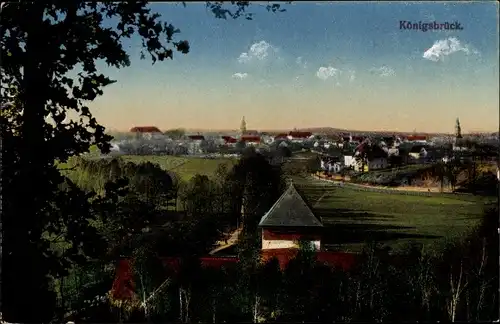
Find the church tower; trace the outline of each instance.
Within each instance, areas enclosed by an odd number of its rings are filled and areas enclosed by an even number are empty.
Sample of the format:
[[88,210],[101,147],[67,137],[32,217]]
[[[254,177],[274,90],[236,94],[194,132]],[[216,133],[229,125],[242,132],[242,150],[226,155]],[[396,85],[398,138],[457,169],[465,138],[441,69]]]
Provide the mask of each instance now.
[[456,119],[455,131],[455,135],[456,139],[460,139],[462,138],[461,129],[459,118]]
[[246,123],[244,115],[241,122],[240,129],[241,135],[245,134],[247,130],[246,127]]

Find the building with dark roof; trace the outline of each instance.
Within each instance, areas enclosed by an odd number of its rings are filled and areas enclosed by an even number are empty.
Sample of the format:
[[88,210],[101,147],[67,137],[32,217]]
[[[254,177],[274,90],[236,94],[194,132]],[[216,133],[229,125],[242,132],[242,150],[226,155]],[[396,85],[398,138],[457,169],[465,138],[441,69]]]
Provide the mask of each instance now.
[[309,241],[317,250],[321,250],[321,231],[323,227],[322,221],[316,217],[303,199],[297,191],[292,182],[282,195],[270,209],[261,219],[259,225],[262,232],[262,250],[271,249],[280,249],[297,248],[300,240]]

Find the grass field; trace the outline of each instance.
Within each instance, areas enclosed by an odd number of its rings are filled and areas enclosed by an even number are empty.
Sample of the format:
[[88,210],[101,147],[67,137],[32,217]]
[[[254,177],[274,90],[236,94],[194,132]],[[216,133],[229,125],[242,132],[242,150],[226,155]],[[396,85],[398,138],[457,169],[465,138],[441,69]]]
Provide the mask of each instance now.
[[[161,168],[175,173],[183,181],[187,181],[197,174],[211,176],[215,173],[219,165],[226,164],[229,169],[238,162],[236,158],[215,158],[211,159],[207,158],[189,157],[181,157],[162,155],[164,156],[154,155],[143,156],[135,155],[123,155],[119,157],[124,161],[136,163],[147,162],[158,164]],[[90,159],[99,158],[99,154],[98,149],[94,147],[86,157]],[[72,166],[71,161],[67,163],[58,163],[58,167],[62,169]]]
[[473,196],[434,196],[430,197],[361,191],[345,187],[338,187],[326,182],[310,178],[297,178],[293,179],[297,188],[312,207],[316,215],[321,217],[325,225],[325,229],[322,243],[327,250],[359,251],[365,242],[372,240],[382,242],[397,250],[403,247],[409,242],[413,241],[429,245],[433,249],[441,247],[446,242],[464,237],[474,226],[478,225],[487,199]]
[[191,157],[158,156],[121,156],[122,159],[127,162],[141,163],[142,162],[149,162],[157,164],[163,169],[173,172],[180,177],[183,181],[187,181],[197,174],[203,175],[212,176],[221,164],[226,164],[229,170],[237,161],[236,159],[226,158],[218,158],[210,159]]

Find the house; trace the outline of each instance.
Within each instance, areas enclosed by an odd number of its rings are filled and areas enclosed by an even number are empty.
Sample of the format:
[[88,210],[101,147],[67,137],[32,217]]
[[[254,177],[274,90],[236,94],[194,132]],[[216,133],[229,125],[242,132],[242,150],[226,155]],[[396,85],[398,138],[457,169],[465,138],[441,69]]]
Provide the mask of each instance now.
[[254,135],[242,135],[240,138],[240,140],[248,145],[255,145],[260,144],[261,140],[260,136]]
[[224,144],[228,146],[235,146],[235,144],[236,144],[238,140],[236,138],[229,136],[222,136],[220,137],[224,140]]
[[427,141],[427,136],[423,135],[408,135],[406,138],[407,141],[409,142],[426,143]]
[[274,137],[267,134],[263,134],[259,135],[261,136],[261,142],[265,143],[269,145],[273,143],[275,139],[274,138]]
[[413,146],[412,146],[408,154],[411,160],[418,161],[426,157],[427,155],[426,146],[422,145],[415,145]]
[[[350,162],[355,164],[353,166],[355,171],[361,171],[364,165],[364,172],[371,170],[383,169],[388,167],[388,153],[381,148],[377,145],[371,145],[366,141],[356,147],[355,152],[353,158],[355,160]],[[360,156],[362,156],[366,154],[365,161],[360,160]]]
[[288,187],[282,195],[261,219],[259,225],[262,232],[262,250],[273,249],[277,249],[298,248],[298,242],[301,240],[307,240],[318,252],[321,248],[321,230],[323,227],[321,220],[316,217],[309,208],[291,182]]
[[292,131],[287,135],[288,139],[294,142],[302,142],[310,138],[313,134],[310,132]]
[[343,165],[341,162],[337,161],[332,161],[330,160],[326,161],[322,159],[321,162],[321,168],[325,171],[329,172],[330,173],[338,173],[342,170],[343,166]]
[[202,144],[205,140],[205,136],[201,135],[197,134],[199,135],[189,135],[188,137],[189,141],[186,143],[186,147],[189,154],[193,155],[198,154],[202,154],[203,152],[202,148]]
[[354,168],[357,163],[357,162],[353,154],[348,154],[344,155],[344,166],[348,168]]
[[280,133],[274,137],[274,141],[281,140],[288,140],[288,134],[284,133]]
[[262,234],[262,261],[266,262],[273,258],[277,259],[282,270],[285,269],[288,264],[297,254],[299,250],[298,242],[301,241],[309,242],[316,251],[315,256],[318,263],[347,270],[353,266],[357,259],[357,254],[337,252],[322,251],[321,241],[323,226],[322,220],[314,215],[314,214],[297,191],[293,183],[290,183],[288,187],[283,194],[270,209],[261,219],[259,224]]

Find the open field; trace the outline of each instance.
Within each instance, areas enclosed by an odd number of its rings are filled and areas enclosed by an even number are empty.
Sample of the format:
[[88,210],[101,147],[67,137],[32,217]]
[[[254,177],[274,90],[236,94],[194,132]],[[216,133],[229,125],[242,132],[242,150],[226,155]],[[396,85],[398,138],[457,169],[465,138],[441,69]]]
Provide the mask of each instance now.
[[[162,169],[174,172],[182,181],[187,181],[197,174],[211,176],[214,174],[220,164],[227,164],[229,168],[238,162],[236,158],[203,158],[191,156],[182,157],[166,155],[120,155],[119,157],[126,162],[132,162],[136,163],[147,162],[158,164]],[[96,158],[100,158],[100,151],[94,144],[90,148],[90,152],[85,156],[92,159]],[[71,160],[66,163],[58,163],[58,167],[62,169],[67,168],[72,166]]]
[[236,159],[226,158],[216,158],[212,159],[192,157],[157,156],[121,156],[122,159],[127,162],[141,163],[142,162],[149,162],[158,164],[163,169],[173,172],[180,177],[182,181],[187,181],[197,174],[203,175],[212,176],[221,164],[226,164],[229,170],[237,161]]
[[[214,158],[182,157],[163,155],[164,156],[154,155],[143,156],[133,155],[121,155],[120,157],[123,161],[136,163],[149,162],[159,165],[162,169],[175,173],[175,175],[179,176],[181,181],[187,181],[197,174],[211,176],[215,173],[219,165],[226,164],[229,170],[238,160],[234,158]],[[57,164],[61,169],[71,167],[72,165],[71,160],[70,162]],[[89,158],[98,158],[98,153],[92,152],[86,156]]]
[[420,196],[361,191],[346,187],[339,187],[327,182],[311,178],[297,177],[293,179],[297,188],[312,207],[316,215],[321,217],[325,225],[325,229],[322,242],[326,249],[335,250],[359,251],[365,242],[371,240],[382,242],[397,250],[411,241],[432,245],[433,250],[450,240],[460,239],[478,224],[483,212],[487,198],[473,196],[449,195]]

